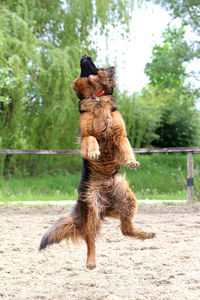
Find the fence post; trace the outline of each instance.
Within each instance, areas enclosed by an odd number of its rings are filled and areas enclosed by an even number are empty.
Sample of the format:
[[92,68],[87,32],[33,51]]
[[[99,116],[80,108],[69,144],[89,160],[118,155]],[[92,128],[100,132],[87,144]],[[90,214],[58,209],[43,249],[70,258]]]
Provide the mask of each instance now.
[[193,154],[192,152],[188,152],[187,155],[187,200],[188,204],[192,204],[194,200],[194,194],[193,177]]

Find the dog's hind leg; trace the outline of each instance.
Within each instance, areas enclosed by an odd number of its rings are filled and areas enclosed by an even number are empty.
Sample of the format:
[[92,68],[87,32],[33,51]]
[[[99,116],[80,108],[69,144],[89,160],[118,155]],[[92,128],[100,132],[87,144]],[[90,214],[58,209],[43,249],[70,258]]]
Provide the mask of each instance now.
[[85,240],[87,245],[87,258],[86,267],[91,270],[95,268],[96,266],[96,253],[95,244],[95,240],[94,236],[89,233],[85,236]]
[[137,200],[135,196],[130,189],[128,188],[129,190],[126,191],[126,199],[124,200],[124,204],[125,204],[122,212],[120,215],[121,225],[120,227],[123,234],[123,235],[132,237],[140,239],[149,239],[154,237],[156,233],[148,232],[136,229],[134,225],[133,218],[137,210]]
[[91,270],[95,268],[96,266],[96,256],[95,243],[95,239],[96,235],[100,228],[100,221],[98,217],[97,210],[95,206],[91,206],[93,207],[88,207],[87,218],[87,220],[84,226],[84,236],[87,246],[87,258],[86,267]]
[[91,270],[95,268],[96,266],[95,240],[96,236],[100,229],[100,220],[98,214],[97,200],[97,196],[95,192],[88,190],[82,195],[81,192],[79,196],[78,207],[78,211],[82,214],[84,214],[83,218],[81,222],[82,224],[80,229],[87,246],[87,258],[86,267]]
[[137,200],[135,196],[129,187],[127,182],[125,178],[119,175],[117,175],[115,182],[116,185],[117,183],[117,187],[115,190],[115,197],[117,204],[117,210],[118,210],[121,223],[120,227],[123,234],[123,235],[133,237],[139,239],[149,239],[154,237],[156,233],[148,232],[136,229],[134,225],[133,218],[137,211]]
[[133,237],[139,239],[143,239],[141,240],[153,238],[155,235],[156,234],[152,232],[148,232],[136,229],[132,220],[132,218],[131,214],[127,216],[122,216],[120,217],[121,221],[121,230],[123,234],[123,235]]

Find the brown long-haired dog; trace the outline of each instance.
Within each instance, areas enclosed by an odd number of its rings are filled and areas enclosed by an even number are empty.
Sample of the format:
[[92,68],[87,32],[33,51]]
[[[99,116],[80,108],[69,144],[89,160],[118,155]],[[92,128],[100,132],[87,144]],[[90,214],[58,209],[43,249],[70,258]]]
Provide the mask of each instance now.
[[136,160],[132,149],[126,135],[126,131],[124,122],[117,108],[116,102],[112,92],[116,84],[114,78],[115,68],[111,67],[104,69],[98,69],[95,65],[90,57],[84,55],[81,60],[81,74],[73,83],[72,87],[79,99],[80,121],[81,154],[83,158],[82,178],[79,187],[79,193],[78,200],[75,207],[67,216],[63,217],[54,224],[42,238],[39,251],[54,243],[58,243],[64,239],[71,239],[74,241],[80,238],[84,239],[87,245],[87,268],[92,269],[96,267],[95,248],[95,238],[100,229],[101,222],[107,217],[112,217],[119,218],[121,223],[121,230],[123,234],[132,237],[142,239],[154,238],[155,234],[150,232],[141,231],[136,229],[133,223],[133,218],[137,209],[137,199],[129,187],[125,177],[119,174],[120,164],[124,164],[130,168],[137,168],[139,164]]

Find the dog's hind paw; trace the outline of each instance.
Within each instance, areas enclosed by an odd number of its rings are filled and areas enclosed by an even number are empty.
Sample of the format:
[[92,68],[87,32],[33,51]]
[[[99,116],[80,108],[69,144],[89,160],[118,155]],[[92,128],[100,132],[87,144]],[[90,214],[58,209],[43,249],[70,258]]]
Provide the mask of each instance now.
[[156,233],[152,232],[148,232],[148,237],[146,237],[150,239],[155,237],[156,235]]
[[140,166],[140,163],[138,161],[134,160],[129,160],[125,162],[125,165],[130,168],[132,169],[136,168]]
[[88,158],[92,160],[97,160],[98,159],[100,155],[100,151],[98,150],[94,150],[96,151],[92,151],[88,152]]
[[86,266],[89,270],[94,270],[92,269],[96,268],[96,264],[94,263],[87,263]]
[[156,233],[150,232],[148,232],[138,231],[136,235],[138,238],[143,240],[146,239],[151,239],[155,237],[156,235]]

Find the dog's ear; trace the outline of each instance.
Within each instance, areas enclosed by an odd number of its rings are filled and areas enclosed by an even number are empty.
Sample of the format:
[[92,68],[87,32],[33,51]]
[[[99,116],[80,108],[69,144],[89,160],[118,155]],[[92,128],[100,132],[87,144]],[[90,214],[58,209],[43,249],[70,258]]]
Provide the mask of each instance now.
[[99,78],[99,84],[102,85],[107,94],[112,94],[114,86],[115,87],[116,87],[116,83],[114,79],[115,73],[115,67],[113,66],[111,67],[107,67],[109,68],[99,70],[97,74]]
[[105,69],[104,69],[108,74],[108,76],[114,79],[115,73],[115,66],[110,66],[112,67],[109,67]]

